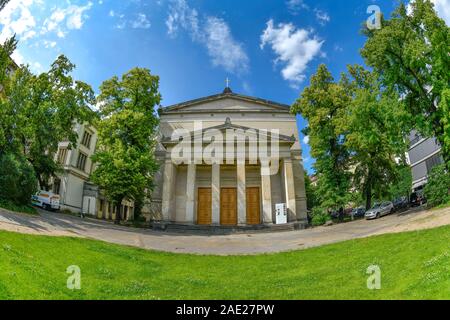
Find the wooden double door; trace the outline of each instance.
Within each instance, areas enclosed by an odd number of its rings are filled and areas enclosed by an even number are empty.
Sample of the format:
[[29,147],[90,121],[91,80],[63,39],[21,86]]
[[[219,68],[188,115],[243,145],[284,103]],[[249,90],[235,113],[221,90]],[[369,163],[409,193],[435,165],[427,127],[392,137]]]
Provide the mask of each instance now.
[[[220,203],[220,224],[226,226],[234,226],[238,224],[237,201],[237,188],[221,188]],[[200,225],[212,225],[212,195],[211,188],[198,188],[197,223]],[[260,215],[260,189],[257,187],[253,188],[247,188],[246,193],[246,212],[247,224],[252,225],[260,224],[261,220]]]

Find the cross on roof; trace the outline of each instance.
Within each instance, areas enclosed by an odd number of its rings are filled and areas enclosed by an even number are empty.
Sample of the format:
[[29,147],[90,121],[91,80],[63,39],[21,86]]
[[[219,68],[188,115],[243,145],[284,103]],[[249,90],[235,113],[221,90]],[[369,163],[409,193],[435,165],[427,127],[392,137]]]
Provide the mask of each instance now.
[[229,88],[230,81],[228,77],[226,79],[226,87]]

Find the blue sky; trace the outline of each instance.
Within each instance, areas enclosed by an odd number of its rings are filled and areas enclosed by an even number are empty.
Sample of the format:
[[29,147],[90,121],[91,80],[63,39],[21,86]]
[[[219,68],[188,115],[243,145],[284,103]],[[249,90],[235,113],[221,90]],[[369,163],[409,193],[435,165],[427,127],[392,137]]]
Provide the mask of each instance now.
[[[121,75],[135,66],[146,67],[161,78],[160,87],[164,106],[221,92],[225,85],[225,78],[230,78],[232,91],[292,105],[320,63],[325,63],[336,77],[345,70],[347,64],[364,63],[358,53],[365,40],[360,33],[361,25],[371,16],[366,12],[369,5],[376,4],[387,16],[397,4],[395,0],[266,0],[133,0],[129,1],[109,0],[12,0],[0,14],[1,41],[15,32],[20,40],[14,59],[19,63],[28,63],[34,72],[46,70],[58,54],[66,54],[77,66],[75,77],[89,83],[97,91],[102,81],[116,75]],[[434,0],[439,13],[448,23],[450,15],[450,0]],[[311,172],[312,161],[306,139],[302,142],[305,167]],[[306,125],[304,120],[299,117],[299,129]]]

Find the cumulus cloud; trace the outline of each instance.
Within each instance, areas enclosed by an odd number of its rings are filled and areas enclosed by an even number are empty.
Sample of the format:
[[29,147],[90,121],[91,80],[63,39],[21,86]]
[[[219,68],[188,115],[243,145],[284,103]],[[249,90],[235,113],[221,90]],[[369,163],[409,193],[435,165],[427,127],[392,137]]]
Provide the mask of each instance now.
[[299,84],[305,79],[305,72],[308,65],[315,57],[321,53],[321,48],[324,42],[312,33],[314,31],[303,29],[298,29],[291,23],[281,23],[275,26],[273,20],[269,20],[266,27],[261,36],[261,42],[260,46],[262,50],[266,45],[270,46],[277,57],[274,63],[282,63],[284,66],[281,72],[284,79],[290,82],[292,88],[298,88]]
[[24,41],[28,39],[32,38],[37,34],[34,30],[36,23],[35,19],[31,13],[30,8],[34,3],[34,0],[17,0],[15,1],[10,1],[4,8],[0,13],[0,23],[3,27],[1,31],[0,42],[2,43],[8,38],[16,34],[20,40]]
[[305,144],[309,144],[310,139],[309,136],[305,136],[303,139],[303,143]]
[[69,7],[63,8],[57,7],[53,9],[51,14],[49,18],[45,19],[43,27],[41,33],[44,34],[50,32],[55,32],[59,38],[64,37],[68,30],[77,30],[81,29],[85,21],[88,17],[85,12],[86,12],[92,8],[93,4],[92,2],[88,2],[85,6],[71,5],[67,6]]
[[232,35],[229,25],[222,19],[214,16],[209,16],[201,17],[196,9],[190,7],[185,0],[172,0],[169,6],[169,11],[166,23],[168,35],[173,38],[177,36],[178,32],[181,30],[187,31],[192,40],[205,46],[214,66],[220,66],[230,73],[241,74],[248,71],[249,59],[241,43],[237,42]]

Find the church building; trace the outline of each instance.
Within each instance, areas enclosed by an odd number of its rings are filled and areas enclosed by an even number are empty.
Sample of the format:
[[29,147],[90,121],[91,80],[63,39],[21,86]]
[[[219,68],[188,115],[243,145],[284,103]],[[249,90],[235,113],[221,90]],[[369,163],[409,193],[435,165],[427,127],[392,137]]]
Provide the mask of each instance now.
[[152,220],[167,225],[224,226],[228,227],[272,225],[276,223],[276,208],[285,207],[287,214],[287,222],[303,226],[307,223],[307,214],[303,162],[296,117],[290,113],[290,106],[279,103],[234,93],[228,86],[222,93],[166,107],[160,109],[160,143],[157,155],[161,165],[160,171],[155,178],[156,187],[146,208]]

